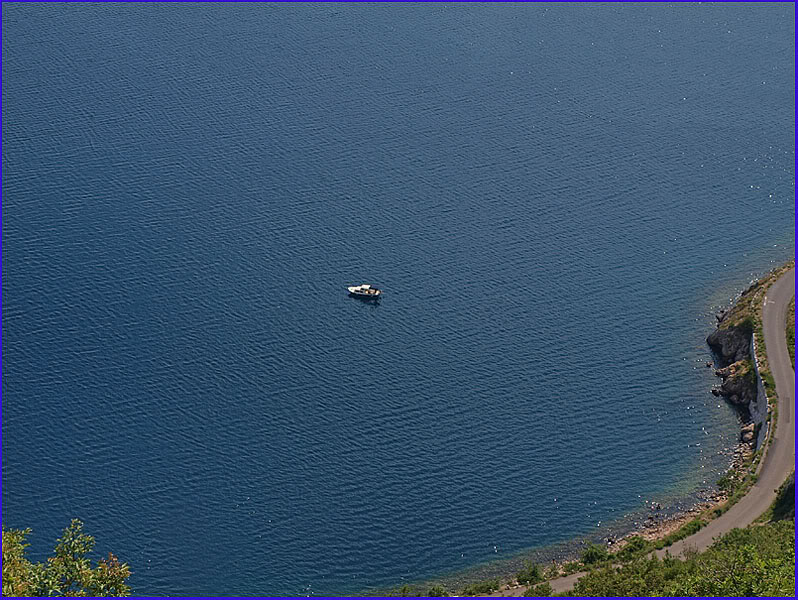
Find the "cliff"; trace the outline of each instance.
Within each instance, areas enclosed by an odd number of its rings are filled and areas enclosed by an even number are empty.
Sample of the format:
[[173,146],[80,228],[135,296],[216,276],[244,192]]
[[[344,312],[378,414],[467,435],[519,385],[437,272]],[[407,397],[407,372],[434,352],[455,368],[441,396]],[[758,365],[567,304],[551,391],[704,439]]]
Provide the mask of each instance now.
[[740,310],[741,306],[749,304],[743,301],[757,288],[755,283],[743,293],[734,308],[718,315],[718,329],[707,337],[707,343],[714,353],[721,368],[717,369],[714,373],[723,380],[720,386],[712,390],[713,394],[723,397],[740,411],[742,420],[746,423],[741,432],[741,441],[748,443],[753,447],[755,443],[755,434],[753,425],[749,422],[752,416],[750,408],[757,400],[757,377],[751,357],[751,346],[753,331],[753,320],[746,310]]
[[[769,386],[767,359],[762,351],[764,347],[761,328],[761,316],[762,304],[770,287],[784,271],[795,265],[792,260],[752,283],[737,299],[731,307],[717,315],[718,328],[707,337],[707,343],[715,355],[719,368],[714,373],[722,379],[722,384],[712,390],[713,395],[722,397],[739,409],[744,426],[741,432],[741,439],[755,449],[758,440],[765,431],[764,425],[768,418],[768,395],[772,393]],[[756,357],[752,356],[754,346],[760,348]]]

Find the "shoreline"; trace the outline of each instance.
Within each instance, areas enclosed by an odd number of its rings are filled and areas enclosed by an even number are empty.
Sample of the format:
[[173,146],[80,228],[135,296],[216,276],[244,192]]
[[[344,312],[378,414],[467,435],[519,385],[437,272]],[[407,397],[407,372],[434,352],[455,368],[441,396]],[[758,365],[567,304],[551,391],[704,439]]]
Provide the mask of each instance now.
[[[589,536],[579,536],[555,546],[567,546],[571,548],[567,558],[549,561],[547,568],[555,564],[559,571],[567,573],[567,564],[579,562],[579,549],[586,544],[599,542],[612,552],[616,552],[623,548],[631,537],[639,537],[650,542],[658,541],[675,532],[691,521],[722,506],[729,500],[730,496],[715,485],[704,487],[689,495],[689,507],[674,509],[662,508],[661,503],[651,501],[644,521],[634,525],[632,529],[616,538],[611,535]],[[753,455],[747,444],[739,442],[733,450],[734,458],[726,473],[745,474],[750,466],[750,459]],[[515,582],[501,584],[497,591],[487,595],[489,597],[499,597],[516,594],[507,594],[507,592],[526,590],[529,586]],[[631,511],[618,520],[623,522],[643,515],[645,511]],[[504,578],[514,576],[516,571],[508,572]],[[612,543],[607,543],[608,538],[613,539]],[[546,553],[545,547],[539,552]]]
[[[717,316],[718,321],[717,330],[740,328],[743,321],[752,320],[748,333],[751,351],[748,360],[754,363],[757,391],[752,402],[758,402],[760,393],[766,401],[765,412],[766,434],[758,444],[755,436],[745,436],[747,428],[743,427],[736,449],[737,459],[726,473],[737,479],[727,494],[723,493],[704,505],[698,504],[682,514],[636,534],[649,542],[663,540],[694,519],[701,518],[705,520],[699,530],[655,551],[653,555],[662,557],[672,545],[675,557],[689,547],[699,551],[698,538],[712,538],[702,543],[705,548],[715,536],[709,529],[723,534],[724,527],[717,523],[723,519],[730,520],[727,511],[742,513],[756,505],[757,488],[768,485],[758,479],[767,459],[778,460],[772,457],[774,440],[777,435],[779,407],[782,403],[778,395],[765,346],[765,311],[770,289],[795,267],[795,258],[772,269],[753,282],[735,298],[730,307]],[[585,574],[584,570],[574,570],[554,578],[546,577],[546,581],[559,581],[558,592],[571,589],[578,578]],[[489,596],[519,596],[531,586],[516,584],[505,585]],[[706,339],[714,358],[720,358],[729,364],[740,357],[728,358],[725,345],[719,353],[720,345],[711,341],[712,335]],[[727,402],[736,406],[740,412],[741,422],[746,423],[745,415],[752,416],[748,404],[740,403],[729,393],[724,393]],[[786,330],[783,322],[776,333],[786,341]],[[794,365],[790,365],[792,374],[790,398],[794,397]],[[733,524],[726,523],[726,531],[742,522],[732,519]],[[787,307],[794,306],[794,289]],[[726,317],[734,317],[738,322],[729,324]],[[745,295],[755,290],[753,301]],[[748,515],[743,522],[753,522]],[[776,357],[781,350],[773,349]],[[631,538],[636,533],[630,533],[625,539]],[[743,504],[753,505],[744,510]],[[728,374],[722,378],[726,384]],[[783,443],[776,454],[783,450]],[[768,476],[773,479],[772,469]],[[794,459],[791,466],[794,473]],[[791,420],[788,413],[787,424]]]
[[[723,505],[728,498],[716,484],[706,484],[688,493],[670,492],[648,499],[641,499],[641,506],[627,511],[594,531],[576,535],[568,539],[518,551],[511,555],[427,579],[401,581],[389,588],[377,587],[361,591],[361,597],[395,595],[404,585],[425,596],[427,588],[442,586],[450,590],[453,596],[467,585],[491,579],[498,579],[501,583],[497,591],[490,594],[478,594],[478,596],[502,596],[528,587],[509,581],[530,560],[546,569],[556,564],[561,572],[565,564],[576,562],[587,544],[593,543],[605,546],[612,551],[622,548],[626,540],[636,535],[652,540],[664,537],[705,512]],[[738,443],[723,453],[730,458],[724,472],[745,468],[746,464],[740,460],[740,455],[744,450],[744,444]],[[659,504],[660,510],[651,510]],[[615,540],[611,545],[607,543],[609,539]],[[647,519],[654,514],[655,519]]]
[[[768,404],[767,409],[768,434],[759,446],[744,437],[739,438],[736,444],[728,449],[732,458],[723,476],[736,480],[736,486],[725,492],[718,484],[707,484],[683,496],[689,506],[679,508],[678,494],[671,498],[671,505],[663,510],[661,503],[653,501],[646,509],[629,511],[593,534],[579,535],[562,542],[525,550],[503,560],[475,566],[450,575],[411,584],[414,588],[443,585],[453,590],[461,590],[463,585],[489,577],[502,583],[492,592],[473,594],[483,596],[518,596],[531,586],[517,583],[514,577],[520,567],[531,559],[545,569],[554,566],[559,576],[545,576],[544,581],[554,581],[583,570],[566,567],[570,563],[579,564],[580,549],[589,543],[599,543],[613,553],[621,549],[630,538],[637,536],[651,543],[667,538],[692,521],[701,518],[705,525],[718,520],[724,513],[750,493],[769,449],[772,431],[776,428],[778,411]],[[783,273],[794,267],[793,259],[762,275],[734,298],[727,310],[723,311],[713,332],[719,329],[725,315],[733,311],[748,291],[763,283],[765,292]],[[694,535],[670,541],[661,551],[665,551],[673,544],[681,546]],[[738,413],[744,434],[746,425],[745,415],[742,410]],[[717,356],[710,346],[707,350],[714,362]],[[727,398],[726,404],[736,405]],[[756,336],[751,343],[756,348]],[[613,531],[620,531],[618,536],[613,535]],[[456,580],[458,587],[451,586]],[[638,516],[641,522],[633,521]],[[761,311],[762,306],[753,309]],[[764,360],[767,369],[767,356]]]

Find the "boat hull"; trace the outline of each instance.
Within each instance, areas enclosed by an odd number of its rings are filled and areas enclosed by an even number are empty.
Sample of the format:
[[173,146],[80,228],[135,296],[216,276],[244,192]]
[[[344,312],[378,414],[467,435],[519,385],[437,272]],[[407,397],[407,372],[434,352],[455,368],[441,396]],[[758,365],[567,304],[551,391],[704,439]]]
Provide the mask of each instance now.
[[381,299],[381,294],[367,294],[355,292],[349,292],[349,297],[357,298],[363,300],[375,301]]

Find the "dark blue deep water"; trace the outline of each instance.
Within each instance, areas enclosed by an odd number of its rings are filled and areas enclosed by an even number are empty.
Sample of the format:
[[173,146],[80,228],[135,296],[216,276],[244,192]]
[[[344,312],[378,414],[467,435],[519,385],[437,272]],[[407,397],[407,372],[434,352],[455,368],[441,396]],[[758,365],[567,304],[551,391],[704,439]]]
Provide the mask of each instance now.
[[[70,518],[81,517],[103,553],[112,550],[131,564],[138,594],[342,594],[437,576],[586,534],[655,498],[682,498],[715,481],[737,436],[736,416],[707,393],[713,382],[703,338],[712,327],[712,313],[756,275],[794,254],[794,9],[792,5],[410,5],[2,5],[2,519],[6,526],[34,528],[32,555],[41,559]],[[372,282],[387,290],[380,307],[347,298],[344,285]]]

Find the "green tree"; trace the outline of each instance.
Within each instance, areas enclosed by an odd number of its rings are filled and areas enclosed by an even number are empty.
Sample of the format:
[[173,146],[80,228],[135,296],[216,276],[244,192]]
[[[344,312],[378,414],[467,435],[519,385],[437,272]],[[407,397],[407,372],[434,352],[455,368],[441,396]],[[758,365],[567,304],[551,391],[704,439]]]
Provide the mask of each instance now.
[[432,587],[428,590],[426,595],[429,597],[448,597],[449,595],[445,588],[439,585],[437,585]]
[[26,539],[32,530],[2,529],[2,586],[3,596],[129,596],[130,589],[125,583],[130,574],[128,565],[120,562],[115,556],[109,553],[107,558],[100,560],[94,569],[91,565],[91,560],[85,557],[93,550],[95,542],[93,537],[83,533],[83,524],[76,518],[64,531],[55,548],[54,555],[44,563],[32,563],[25,557]]

